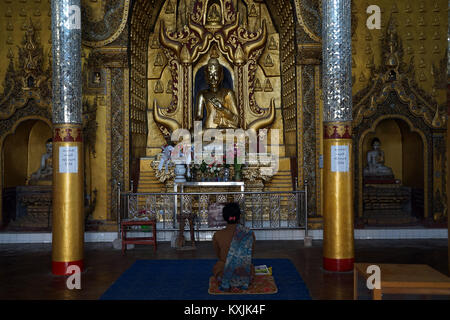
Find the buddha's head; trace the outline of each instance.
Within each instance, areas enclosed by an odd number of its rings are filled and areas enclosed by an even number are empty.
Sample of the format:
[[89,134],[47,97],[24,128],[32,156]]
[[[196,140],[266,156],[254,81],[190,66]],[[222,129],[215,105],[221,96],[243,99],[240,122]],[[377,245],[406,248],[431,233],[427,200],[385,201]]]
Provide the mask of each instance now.
[[374,138],[372,141],[372,148],[375,150],[379,150],[381,145],[381,143],[379,139],[378,138]]
[[52,140],[51,138],[47,140],[46,143],[46,151],[48,154],[52,154]]
[[205,70],[205,74],[206,80],[212,90],[215,91],[218,89],[223,79],[223,71],[222,66],[216,58],[210,58],[207,65]]

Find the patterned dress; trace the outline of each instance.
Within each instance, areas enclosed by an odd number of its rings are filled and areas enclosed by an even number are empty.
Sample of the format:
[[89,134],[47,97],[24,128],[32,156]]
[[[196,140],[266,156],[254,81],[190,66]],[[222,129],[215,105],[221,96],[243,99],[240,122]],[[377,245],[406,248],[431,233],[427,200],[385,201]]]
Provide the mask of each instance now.
[[236,227],[227,257],[220,286],[220,290],[226,291],[233,287],[244,290],[248,289],[251,279],[252,256],[253,232],[247,228],[239,224]]

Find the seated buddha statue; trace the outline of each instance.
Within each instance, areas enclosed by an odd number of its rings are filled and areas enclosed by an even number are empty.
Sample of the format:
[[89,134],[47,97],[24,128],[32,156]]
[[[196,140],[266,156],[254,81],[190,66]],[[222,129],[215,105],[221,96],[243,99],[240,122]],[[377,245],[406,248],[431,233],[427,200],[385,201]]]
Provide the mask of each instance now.
[[52,164],[52,141],[50,138],[46,143],[46,153],[42,155],[41,159],[41,163],[39,168],[36,172],[32,173],[28,181],[28,185],[50,185],[52,182],[53,167]]
[[[196,110],[196,120],[204,120],[204,129],[216,129],[237,128],[239,124],[239,120],[236,99],[234,92],[229,89],[221,87],[223,79],[223,67],[216,58],[210,58],[205,69],[205,77],[209,87],[208,89],[200,91],[197,97]],[[204,111],[206,108],[206,119],[204,119]]]
[[221,21],[220,7],[219,5],[215,3],[216,4],[211,5],[209,9],[208,8],[207,18],[206,23],[207,21],[207,25],[213,26],[218,25],[220,25]]
[[372,140],[372,150],[367,152],[367,165],[364,169],[364,178],[370,180],[394,180],[394,175],[392,169],[384,165],[384,152],[380,149],[381,143],[377,137]]

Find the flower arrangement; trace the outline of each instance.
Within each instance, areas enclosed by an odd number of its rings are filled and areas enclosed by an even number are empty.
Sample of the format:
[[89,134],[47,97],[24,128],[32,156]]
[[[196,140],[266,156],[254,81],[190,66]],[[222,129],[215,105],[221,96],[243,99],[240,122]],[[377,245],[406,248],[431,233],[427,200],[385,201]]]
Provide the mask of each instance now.
[[233,162],[234,172],[234,180],[236,181],[240,181],[241,179],[241,171],[244,164],[243,161],[242,157],[243,155],[242,150],[246,147],[239,144],[234,144],[232,148],[228,148],[226,154],[226,158],[229,159],[233,159],[232,164]]
[[221,170],[221,166],[216,160],[209,164],[208,167],[208,171],[212,174],[217,177],[219,174]]

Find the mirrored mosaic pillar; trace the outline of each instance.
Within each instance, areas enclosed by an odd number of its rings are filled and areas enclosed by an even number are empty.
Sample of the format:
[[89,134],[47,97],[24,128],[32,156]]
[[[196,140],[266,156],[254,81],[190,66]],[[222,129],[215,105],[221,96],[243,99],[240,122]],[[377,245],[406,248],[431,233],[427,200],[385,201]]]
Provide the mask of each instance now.
[[83,270],[84,224],[83,191],[82,94],[81,89],[82,84],[81,71],[81,13],[80,0],[52,0],[52,36],[53,80],[52,114],[53,120],[53,203],[52,236],[52,273],[56,275],[72,274],[68,267],[74,264]]
[[324,200],[323,261],[324,269],[331,271],[348,271],[353,269],[354,255],[354,233],[352,154],[352,113],[351,24],[351,0],[323,0],[322,44],[323,68],[324,127],[324,173],[323,188]]

